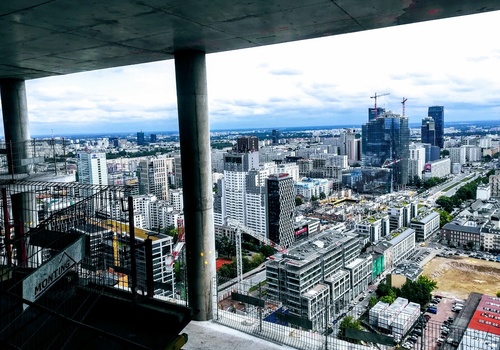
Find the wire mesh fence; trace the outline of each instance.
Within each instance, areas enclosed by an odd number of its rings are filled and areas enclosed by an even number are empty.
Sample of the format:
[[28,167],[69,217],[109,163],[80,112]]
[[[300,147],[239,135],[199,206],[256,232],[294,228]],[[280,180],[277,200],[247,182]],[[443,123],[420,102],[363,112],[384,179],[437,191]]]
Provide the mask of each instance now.
[[306,304],[302,304],[304,309],[298,313],[287,306],[287,300],[278,301],[268,297],[265,279],[256,279],[248,281],[226,280],[219,278],[217,290],[217,305],[214,318],[217,322],[267,340],[299,349],[413,349],[417,350],[456,349],[500,349],[500,339],[494,326],[487,327],[482,331],[475,331],[467,328],[468,322],[460,315],[451,311],[439,315],[439,316],[421,312],[410,322],[399,328],[395,321],[386,325],[373,322],[367,302],[363,302],[357,297],[339,309],[333,308],[330,303],[321,304],[316,313],[311,313]]
[[174,272],[169,260],[172,256],[172,238],[155,233],[135,228],[133,224],[133,211],[129,210],[132,204],[126,187],[120,187],[21,181],[8,181],[1,184],[0,223],[2,230],[0,237],[0,346],[28,349],[44,343],[44,348],[60,349],[64,347],[71,348],[67,343],[76,334],[99,335],[130,348],[142,348],[132,341],[115,338],[112,334],[88,326],[82,321],[91,318],[90,312],[99,307],[110,288],[122,292],[121,297],[132,301],[139,296],[146,297],[161,296],[168,299],[174,297]]

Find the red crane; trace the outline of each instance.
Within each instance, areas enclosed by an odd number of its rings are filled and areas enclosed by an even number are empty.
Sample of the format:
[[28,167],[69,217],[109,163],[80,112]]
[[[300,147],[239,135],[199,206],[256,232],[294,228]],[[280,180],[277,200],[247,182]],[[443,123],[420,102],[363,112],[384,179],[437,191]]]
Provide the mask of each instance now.
[[377,95],[377,93],[376,92],[374,96],[370,96],[370,98],[374,98],[374,103],[375,101],[374,105],[375,113],[375,120],[378,116],[377,103],[377,98],[380,97],[388,95],[390,95],[390,93],[386,93]]

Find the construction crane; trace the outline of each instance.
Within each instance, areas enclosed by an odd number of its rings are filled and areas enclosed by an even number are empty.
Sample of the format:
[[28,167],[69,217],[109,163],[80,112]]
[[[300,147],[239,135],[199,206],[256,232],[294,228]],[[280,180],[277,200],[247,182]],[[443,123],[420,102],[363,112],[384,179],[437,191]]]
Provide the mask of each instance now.
[[403,99],[401,103],[402,103],[402,115],[404,118],[405,114],[405,104],[407,100],[407,98],[403,97]]
[[241,223],[235,219],[227,218],[226,220],[226,224],[231,227],[235,228],[236,253],[237,271],[237,279],[238,283],[243,281],[243,274],[242,251],[241,244],[242,240],[241,238],[242,232],[247,234],[251,236],[261,242],[279,251],[284,252],[287,250],[280,245],[276,243],[264,236],[253,231],[252,229],[245,226]]
[[390,95],[390,93],[386,93],[377,95],[377,93],[375,93],[374,96],[371,96],[369,97],[374,99],[374,100],[375,120],[378,116],[377,103],[377,98],[380,97]]

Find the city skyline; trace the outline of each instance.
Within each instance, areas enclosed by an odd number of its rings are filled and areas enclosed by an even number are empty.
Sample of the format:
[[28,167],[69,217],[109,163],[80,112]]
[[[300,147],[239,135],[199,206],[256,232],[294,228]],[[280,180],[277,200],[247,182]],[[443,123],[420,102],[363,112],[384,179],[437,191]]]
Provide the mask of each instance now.
[[[402,99],[407,97],[406,112],[411,124],[419,123],[427,114],[428,106],[445,106],[445,121],[498,120],[500,125],[500,100],[497,95],[500,85],[500,73],[497,68],[500,60],[500,44],[494,37],[500,28],[500,11],[481,14],[348,34],[277,45],[207,55],[208,92],[211,129],[225,129],[253,127],[272,128],[301,126],[360,125],[368,121],[368,108],[373,107],[373,94],[391,93],[378,99],[378,106],[402,114]],[[26,81],[31,135],[50,134],[58,135],[78,133],[156,131],[173,131],[178,129],[175,84],[174,60]]]

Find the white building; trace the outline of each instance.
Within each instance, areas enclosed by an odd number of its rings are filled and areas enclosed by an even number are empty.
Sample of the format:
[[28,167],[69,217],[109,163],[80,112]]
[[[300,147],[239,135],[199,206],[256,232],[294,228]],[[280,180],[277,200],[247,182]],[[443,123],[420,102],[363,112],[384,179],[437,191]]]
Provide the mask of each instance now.
[[439,230],[440,226],[440,216],[438,212],[433,211],[431,212],[426,212],[412,219],[411,222],[410,227],[415,230],[416,236],[416,240],[421,242],[426,240],[433,234]]
[[453,163],[458,163],[462,165],[466,163],[466,151],[465,147],[453,147],[449,149],[449,156],[452,164]]
[[486,185],[478,185],[476,192],[476,198],[478,199],[485,200],[489,200],[491,197],[491,188],[489,184],[484,184]]
[[139,194],[154,194],[159,199],[164,200],[168,200],[169,176],[173,174],[174,158],[170,157],[154,157],[141,160],[139,164]]
[[86,152],[77,152],[78,182],[84,184],[101,185],[108,186],[108,174],[106,160],[106,153]]
[[323,193],[328,196],[329,192],[329,181],[326,179],[319,179],[303,178],[301,182],[296,182],[295,185],[296,194],[302,196],[307,199],[311,199],[312,196],[319,198],[322,192]]
[[409,146],[410,154],[408,164],[408,177],[410,180],[417,176],[421,179],[422,177],[422,173],[424,169],[425,161],[425,147],[421,144],[417,144],[413,143]]
[[427,179],[434,177],[442,178],[447,176],[450,175],[451,171],[451,165],[450,158],[443,158],[445,159],[440,159],[426,163],[425,166],[424,178]]
[[183,211],[184,204],[183,199],[183,193],[182,189],[177,189],[173,190],[169,190],[169,196],[168,201],[170,206],[172,206],[174,210],[179,211]]

